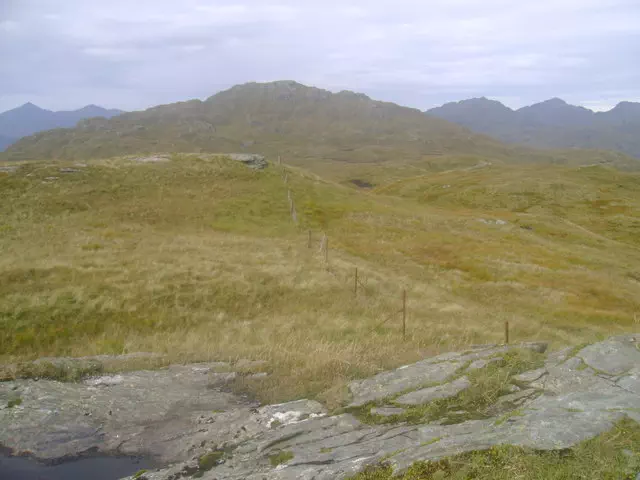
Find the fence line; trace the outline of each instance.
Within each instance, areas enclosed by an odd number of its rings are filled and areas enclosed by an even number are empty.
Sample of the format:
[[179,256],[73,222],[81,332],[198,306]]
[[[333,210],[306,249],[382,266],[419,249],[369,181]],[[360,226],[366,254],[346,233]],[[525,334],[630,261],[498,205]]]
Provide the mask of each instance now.
[[[402,291],[402,308],[388,316],[371,330],[372,332],[379,328],[395,317],[401,315],[402,323],[402,331],[403,339],[406,340],[408,311],[407,308],[407,292],[404,288]],[[327,233],[323,232],[320,242],[319,254],[323,254],[326,270],[337,278],[337,276],[329,267],[329,239]],[[367,291],[367,287],[362,280],[362,276],[357,267],[355,267],[353,286],[353,295],[357,298],[359,290]],[[290,215],[294,223],[298,225],[298,218],[294,200],[290,189],[287,187],[287,196],[290,208]],[[281,175],[284,185],[288,185],[288,180],[289,176],[286,167],[282,162],[281,156],[278,156],[278,165],[281,170]],[[505,321],[504,330],[504,343],[509,345],[510,339],[509,321]],[[312,231],[310,228],[307,233],[307,248],[312,249]],[[640,318],[634,314],[634,323],[640,323]]]
[[[372,330],[372,332],[386,323],[393,318],[402,315],[402,331],[403,339],[406,339],[407,301],[406,288],[402,292],[402,308],[386,318]],[[329,264],[329,237],[324,231],[320,243],[319,253],[323,254],[326,268],[330,273]],[[290,189],[287,187],[287,198],[289,203],[291,220],[297,224],[298,220],[295,202]],[[362,282],[362,278],[359,274],[358,268],[356,266],[353,287],[354,296],[357,298],[359,287],[366,293],[366,285]],[[278,156],[278,165],[281,169],[281,175],[284,185],[288,185],[288,173],[284,164],[283,166],[281,156]],[[309,250],[312,246],[312,231],[310,228],[307,233],[307,247]]]

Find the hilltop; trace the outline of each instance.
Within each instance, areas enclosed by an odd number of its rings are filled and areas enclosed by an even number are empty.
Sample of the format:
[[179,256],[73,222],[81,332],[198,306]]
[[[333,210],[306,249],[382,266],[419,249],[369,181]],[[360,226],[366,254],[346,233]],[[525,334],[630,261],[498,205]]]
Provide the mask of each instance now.
[[30,135],[40,131],[58,128],[66,128],[75,126],[78,121],[88,118],[97,117],[109,118],[121,114],[122,111],[114,109],[107,109],[94,105],[89,105],[73,111],[52,111],[41,108],[31,103],[27,103],[17,108],[0,113],[0,152],[22,137]]
[[622,102],[612,109],[604,112],[593,112],[587,108],[571,105],[557,97],[540,103],[514,110],[497,101],[484,98],[475,98],[458,102],[454,102],[426,111],[428,115],[448,120],[469,128],[473,131],[490,135],[505,142],[514,143],[543,148],[592,148],[606,150],[616,150],[640,158],[640,141],[637,134],[640,129],[640,103]]

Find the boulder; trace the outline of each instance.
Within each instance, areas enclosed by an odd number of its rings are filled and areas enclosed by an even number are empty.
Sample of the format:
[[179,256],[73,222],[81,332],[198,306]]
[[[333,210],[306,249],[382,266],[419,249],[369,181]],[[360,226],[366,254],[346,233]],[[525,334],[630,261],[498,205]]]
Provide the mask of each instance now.
[[264,156],[256,154],[234,153],[228,155],[229,158],[235,161],[238,161],[243,163],[250,168],[256,169],[260,170],[261,169],[267,168],[268,164]]

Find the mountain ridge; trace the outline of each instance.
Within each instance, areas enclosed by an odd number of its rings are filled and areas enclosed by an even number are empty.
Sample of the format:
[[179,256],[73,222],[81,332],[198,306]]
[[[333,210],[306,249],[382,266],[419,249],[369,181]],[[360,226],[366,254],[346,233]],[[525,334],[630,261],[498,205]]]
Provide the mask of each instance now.
[[51,111],[40,107],[30,102],[28,102],[20,106],[0,113],[0,152],[23,136],[28,136],[41,131],[56,128],[66,128],[75,126],[81,120],[93,117],[101,117],[110,118],[124,112],[117,109],[107,109],[91,104],[76,110]]
[[446,151],[471,154],[477,151],[500,154],[506,147],[493,139],[473,133],[455,124],[426,116],[420,110],[373,100],[362,94],[346,91],[336,93],[290,81],[279,81],[268,83],[246,83],[217,93],[204,100],[191,100],[152,107],[143,111],[125,113],[111,119],[97,118],[80,121],[75,129],[47,131],[22,139],[8,149],[6,153],[12,159],[101,157],[143,152],[194,151],[229,153],[246,150],[266,154],[277,154],[348,161],[376,161],[397,153],[413,158],[440,154]]
[[128,112],[115,117],[86,119],[78,123],[76,128],[45,131],[22,139],[11,146],[1,157],[6,160],[110,158],[116,156],[145,153],[189,152],[198,153],[258,153],[273,157],[281,156],[300,165],[311,165],[329,162],[374,164],[389,161],[417,164],[448,157],[472,156],[494,161],[520,162],[533,161],[561,164],[614,163],[633,169],[639,168],[635,160],[617,153],[560,151],[550,152],[505,144],[484,134],[475,133],[463,126],[425,114],[417,109],[371,99],[364,94],[348,91],[335,93],[289,80],[266,83],[245,83],[219,92],[203,100],[197,99],[152,107],[144,111]]
[[617,150],[640,159],[640,141],[637,136],[640,131],[640,103],[624,101],[607,111],[595,112],[585,107],[572,105],[559,98],[554,98],[517,109],[512,109],[496,100],[480,97],[450,103],[425,111],[426,114],[457,123],[475,132],[487,134],[505,142],[541,148],[580,148]]

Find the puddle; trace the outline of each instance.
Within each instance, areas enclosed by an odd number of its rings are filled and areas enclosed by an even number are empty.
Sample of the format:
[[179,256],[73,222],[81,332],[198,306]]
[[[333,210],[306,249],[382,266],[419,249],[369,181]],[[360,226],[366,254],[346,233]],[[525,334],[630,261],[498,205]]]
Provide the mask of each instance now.
[[54,465],[46,465],[28,457],[9,457],[0,455],[0,480],[115,480],[132,475],[142,469],[153,469],[159,467],[156,463],[148,459],[131,457],[86,457]]

